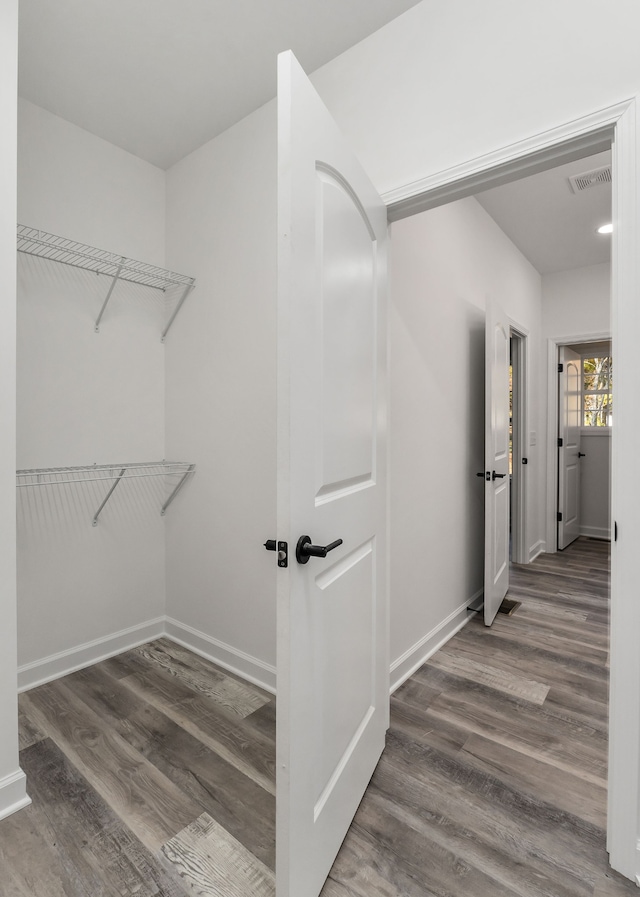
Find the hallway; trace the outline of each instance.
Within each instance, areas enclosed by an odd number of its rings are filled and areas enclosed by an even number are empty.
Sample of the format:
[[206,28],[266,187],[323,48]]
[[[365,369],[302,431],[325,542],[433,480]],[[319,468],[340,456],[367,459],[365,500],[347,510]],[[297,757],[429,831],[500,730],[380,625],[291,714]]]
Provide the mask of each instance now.
[[511,616],[499,615],[490,630],[476,617],[393,695],[387,747],[324,888],[322,897],[463,897],[612,897],[637,894],[635,885],[608,869],[605,848],[607,733],[609,543],[582,538],[558,554],[543,555],[527,566],[513,566],[508,598],[522,603]]

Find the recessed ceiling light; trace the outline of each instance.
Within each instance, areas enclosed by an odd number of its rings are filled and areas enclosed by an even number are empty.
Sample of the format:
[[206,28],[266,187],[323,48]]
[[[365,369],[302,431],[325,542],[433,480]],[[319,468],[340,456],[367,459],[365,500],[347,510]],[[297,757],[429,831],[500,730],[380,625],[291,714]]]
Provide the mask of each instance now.
[[613,230],[613,223],[607,223],[598,228],[597,231],[598,234],[611,234]]

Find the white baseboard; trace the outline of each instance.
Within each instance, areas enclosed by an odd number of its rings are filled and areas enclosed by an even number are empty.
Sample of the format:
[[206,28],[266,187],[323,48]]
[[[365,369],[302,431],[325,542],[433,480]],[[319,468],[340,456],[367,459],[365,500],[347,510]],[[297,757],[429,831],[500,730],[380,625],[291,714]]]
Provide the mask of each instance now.
[[160,617],[141,624],[24,665],[18,667],[18,691],[22,692],[56,679],[162,636],[165,632],[165,617]]
[[529,550],[529,562],[532,562],[534,560],[542,553],[546,550],[546,544],[544,540],[538,540]]
[[56,679],[163,636],[167,637],[211,661],[268,691],[275,694],[276,672],[274,667],[171,618],[163,616],[130,628],[18,667],[18,691],[22,692]]
[[580,525],[580,535],[591,538],[608,541],[611,541],[611,531],[609,527],[597,527]]
[[167,617],[165,621],[165,635],[170,639],[248,681],[273,694],[276,694],[276,671],[275,667],[260,660],[174,619]]
[[[270,693],[276,694],[276,668],[254,657],[170,617],[160,617],[150,621],[19,667],[18,672],[18,691],[22,692],[54,680],[160,637],[165,636]],[[453,612],[390,665],[390,694],[394,691],[424,663],[470,619],[469,608],[482,594],[482,589]]]
[[26,789],[26,777],[22,769],[16,771],[0,780],[0,821],[30,804],[31,800],[27,794]]
[[391,664],[390,673],[390,694],[392,694],[444,644],[464,626],[472,616],[469,612],[469,608],[482,594],[482,589],[468,601],[461,605],[446,618],[418,641]]

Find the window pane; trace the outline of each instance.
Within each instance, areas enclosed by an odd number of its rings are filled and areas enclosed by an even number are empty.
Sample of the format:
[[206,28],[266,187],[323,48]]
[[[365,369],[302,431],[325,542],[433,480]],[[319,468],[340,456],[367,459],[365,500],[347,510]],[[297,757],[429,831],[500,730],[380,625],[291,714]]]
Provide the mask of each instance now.
[[583,426],[611,426],[612,420],[612,361],[611,356],[596,356],[583,359]]
[[610,426],[610,421],[612,414],[612,398],[611,394],[603,393],[598,394],[584,395],[584,411],[585,409],[584,422],[585,426]]

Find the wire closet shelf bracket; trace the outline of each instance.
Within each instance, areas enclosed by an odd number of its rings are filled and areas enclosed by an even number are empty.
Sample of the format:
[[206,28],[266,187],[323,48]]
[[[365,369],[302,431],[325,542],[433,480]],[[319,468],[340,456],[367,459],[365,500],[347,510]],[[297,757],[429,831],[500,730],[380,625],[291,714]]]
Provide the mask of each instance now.
[[177,482],[162,506],[161,513],[162,517],[190,475],[194,474],[196,465],[188,462],[173,462],[164,460],[159,462],[127,463],[51,468],[25,469],[17,471],[17,487],[55,486],[93,482],[104,482],[111,485],[93,518],[92,525],[97,526],[98,518],[117,487],[123,479],[146,477],[172,476],[177,478]]
[[161,335],[162,343],[189,293],[195,286],[195,278],[173,272],[142,262],[115,254],[34,228],[18,224],[17,229],[17,250],[20,252],[101,274],[112,279],[95,324],[95,332],[99,332],[100,324],[117,282],[124,281],[143,285],[166,293],[170,289],[177,289],[179,293],[178,301]]

